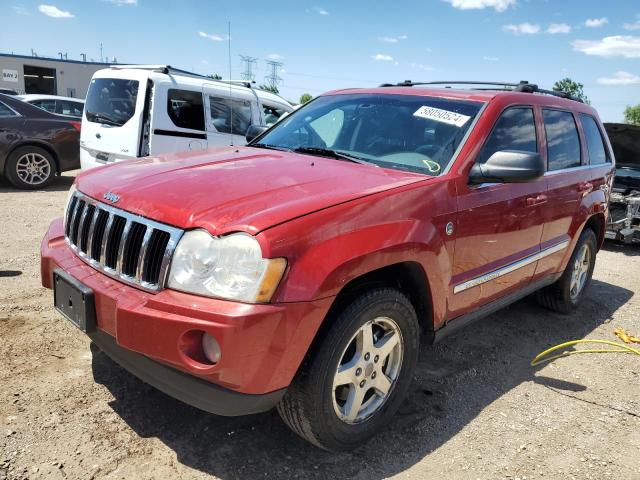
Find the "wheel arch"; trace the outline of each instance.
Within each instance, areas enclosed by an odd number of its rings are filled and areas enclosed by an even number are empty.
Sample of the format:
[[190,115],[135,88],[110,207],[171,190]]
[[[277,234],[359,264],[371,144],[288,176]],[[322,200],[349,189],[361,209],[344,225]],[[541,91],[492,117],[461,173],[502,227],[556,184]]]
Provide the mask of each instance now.
[[585,223],[583,230],[587,228],[593,230],[596,235],[597,239],[597,248],[599,251],[603,244],[605,238],[606,224],[606,219],[604,213],[598,212],[589,217]]
[[46,143],[33,140],[29,140],[20,143],[13,146],[6,156],[4,161],[1,166],[2,168],[0,172],[2,174],[4,174],[7,162],[10,157],[14,152],[20,148],[26,147],[33,146],[40,148],[46,151],[52,156],[54,162],[55,170],[54,174],[60,173],[60,165],[58,155],[56,151],[50,145]]

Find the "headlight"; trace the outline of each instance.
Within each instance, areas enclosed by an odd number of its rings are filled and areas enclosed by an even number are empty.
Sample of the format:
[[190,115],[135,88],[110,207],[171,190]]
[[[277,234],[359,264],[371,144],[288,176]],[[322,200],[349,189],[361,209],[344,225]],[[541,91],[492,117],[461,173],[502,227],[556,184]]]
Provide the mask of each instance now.
[[264,259],[258,241],[252,236],[245,234],[233,234],[222,237],[214,237],[204,230],[193,230],[185,233],[180,240],[174,253],[169,274],[168,287],[177,290],[212,297],[216,297],[252,303],[262,303],[270,300],[285,270],[286,262],[285,258]]
[[75,182],[71,187],[69,191],[65,206],[63,218],[63,226],[66,232],[66,222],[68,214],[70,203],[73,197],[77,190],[76,187]]

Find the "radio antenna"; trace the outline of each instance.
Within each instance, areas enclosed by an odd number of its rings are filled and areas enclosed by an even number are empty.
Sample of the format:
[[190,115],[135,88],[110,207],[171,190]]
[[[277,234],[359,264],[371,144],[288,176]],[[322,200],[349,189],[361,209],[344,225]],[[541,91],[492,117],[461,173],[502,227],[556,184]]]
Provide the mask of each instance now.
[[231,142],[231,146],[234,146],[233,129],[233,110],[232,87],[231,80],[232,76],[231,53],[231,23],[229,20],[228,25],[228,55],[229,77],[229,100],[230,122]]

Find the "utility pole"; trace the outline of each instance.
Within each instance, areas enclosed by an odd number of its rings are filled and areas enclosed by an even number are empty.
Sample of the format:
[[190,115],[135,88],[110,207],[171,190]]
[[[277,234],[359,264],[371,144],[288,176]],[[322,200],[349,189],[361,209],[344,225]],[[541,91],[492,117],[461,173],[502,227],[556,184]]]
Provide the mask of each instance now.
[[86,59],[86,53],[82,53],[80,54],[83,60],[83,62],[84,62],[88,61]]
[[244,68],[240,75],[243,80],[247,80],[251,82],[255,80],[255,75],[253,72],[253,68],[257,61],[257,58],[243,55],[239,55],[241,59],[244,64]]
[[103,45],[101,41],[100,43],[100,60],[102,64],[103,61]]
[[283,65],[284,63],[271,60],[266,60],[267,65],[271,71],[270,75],[265,76],[265,80],[270,87],[276,88],[281,82],[282,84],[282,79],[279,75],[279,70]]

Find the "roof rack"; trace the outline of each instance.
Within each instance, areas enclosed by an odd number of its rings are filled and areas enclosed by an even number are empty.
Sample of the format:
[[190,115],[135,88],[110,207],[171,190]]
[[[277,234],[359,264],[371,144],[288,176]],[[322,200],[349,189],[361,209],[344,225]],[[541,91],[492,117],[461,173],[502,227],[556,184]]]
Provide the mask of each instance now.
[[217,79],[204,75],[176,68],[169,65],[129,65],[119,64],[109,67],[112,69],[118,70],[119,69],[136,69],[153,71],[169,75],[170,74],[176,74],[206,79],[210,81],[219,82],[252,88],[252,84],[256,81],[240,80],[229,80]]
[[414,82],[410,80],[406,80],[403,82],[395,84],[387,83],[380,85],[380,87],[408,87],[430,85],[448,85],[448,89],[452,85],[475,85],[474,90],[497,90],[494,88],[486,88],[489,87],[501,87],[505,90],[510,91],[529,93],[537,93],[549,95],[572,100],[582,103],[585,103],[580,99],[572,96],[566,92],[558,90],[549,90],[539,88],[537,84],[533,84],[525,80],[520,81],[519,83],[499,82],[469,81],[442,81],[420,82]]

